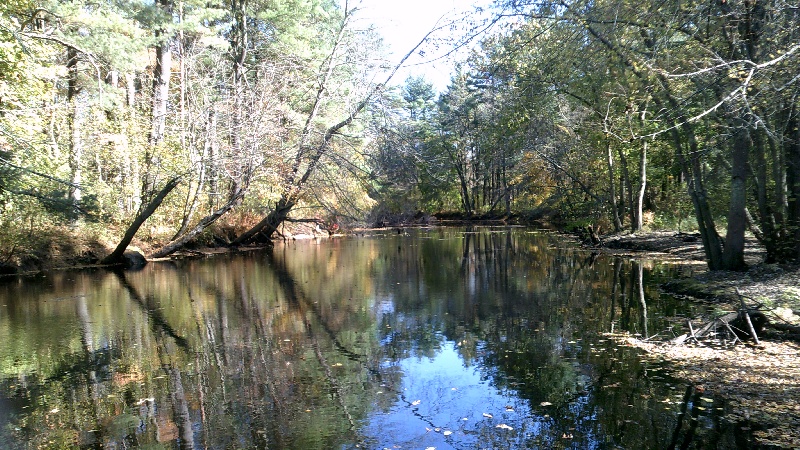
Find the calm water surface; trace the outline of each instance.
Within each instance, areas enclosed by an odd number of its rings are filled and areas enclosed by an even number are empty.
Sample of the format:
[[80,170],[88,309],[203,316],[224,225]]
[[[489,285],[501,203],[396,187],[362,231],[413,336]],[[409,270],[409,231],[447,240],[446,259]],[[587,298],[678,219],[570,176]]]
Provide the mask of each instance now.
[[651,262],[591,254],[547,234],[524,229],[416,229],[401,235],[391,232],[359,237],[280,244],[271,252],[252,252],[197,260],[150,264],[139,272],[82,271],[0,281],[0,448],[171,448],[202,449],[265,448],[310,449],[364,448],[377,449],[569,448],[584,449],[750,448],[746,426],[725,421],[726,405],[666,375],[664,369],[638,360],[635,350],[615,344],[604,332],[624,330],[649,336],[667,327],[665,317],[693,314],[687,305],[659,293],[658,286],[674,269]]

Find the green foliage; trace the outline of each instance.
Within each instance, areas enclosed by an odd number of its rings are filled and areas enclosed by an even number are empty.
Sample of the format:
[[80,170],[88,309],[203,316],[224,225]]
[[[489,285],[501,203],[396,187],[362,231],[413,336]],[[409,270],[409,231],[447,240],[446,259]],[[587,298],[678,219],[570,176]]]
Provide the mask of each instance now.
[[[496,2],[514,20],[485,35],[457,70],[445,92],[437,93],[425,79],[411,77],[397,90],[379,88],[374,79],[386,69],[379,36],[334,0],[294,0],[235,2],[108,2],[11,0],[0,6],[0,185],[3,207],[24,218],[40,212],[58,222],[92,218],[114,227],[126,224],[162,184],[178,175],[184,180],[150,220],[151,234],[165,241],[226,204],[239,189],[246,191],[240,217],[259,216],[284,198],[310,211],[362,220],[375,201],[372,216],[458,210],[467,215],[495,215],[548,211],[566,221],[633,226],[638,204],[640,160],[646,156],[643,208],[653,227],[688,226],[717,231],[730,210],[732,154],[737,129],[744,127],[749,138],[751,179],[745,204],[773,245],[767,250],[773,259],[792,260],[800,249],[800,215],[787,208],[800,194],[790,181],[800,178],[791,160],[798,120],[796,97],[797,30],[787,9],[774,5],[683,3],[675,1],[643,7],[625,0],[605,2],[571,1],[555,8],[528,1]],[[164,116],[157,106],[156,46],[173,50]],[[369,104],[370,119],[360,123],[349,115]],[[164,139],[154,139],[159,121],[164,121]],[[754,25],[750,33],[743,31],[748,16]]]

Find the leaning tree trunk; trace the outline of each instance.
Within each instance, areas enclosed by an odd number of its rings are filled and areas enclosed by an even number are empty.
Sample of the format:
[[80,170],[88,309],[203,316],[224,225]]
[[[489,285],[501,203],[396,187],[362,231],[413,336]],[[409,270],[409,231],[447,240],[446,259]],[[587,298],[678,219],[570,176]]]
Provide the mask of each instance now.
[[157,209],[161,204],[167,195],[179,184],[181,177],[175,177],[167,183],[155,197],[150,202],[136,217],[128,228],[123,238],[113,252],[100,261],[101,264],[116,265],[124,263],[124,253],[133,238],[143,224]]
[[676,149],[676,154],[679,160],[686,181],[688,193],[694,206],[695,215],[706,255],[706,261],[710,270],[718,270],[722,268],[722,246],[720,238],[717,232],[704,185],[699,150],[691,125],[684,123],[682,127],[687,131],[689,148],[688,149],[689,157],[685,156],[682,139],[677,129],[672,130],[673,139]]
[[[156,30],[155,36],[159,41],[156,45],[156,59],[153,74],[153,90],[150,115],[150,129],[144,161],[145,165],[145,171],[142,189],[142,201],[146,201],[155,189],[156,174],[154,169],[160,165],[156,155],[157,149],[164,139],[166,131],[166,120],[168,108],[169,85],[172,63],[171,37],[165,29]],[[171,16],[173,8],[173,0],[156,0],[156,5],[163,9],[164,13]]]
[[159,258],[167,256],[173,253],[182,247],[192,239],[202,232],[217,220],[240,203],[244,196],[246,188],[239,188],[235,189],[234,193],[227,203],[217,210],[206,216],[196,225],[192,229],[173,240],[151,256],[155,258]]
[[256,225],[241,235],[231,243],[234,245],[241,245],[255,240],[259,235],[265,237],[260,241],[268,242],[272,235],[286,219],[289,213],[294,206],[295,202],[291,200],[286,196],[283,196],[276,205],[276,207],[261,221]]
[[[638,78],[650,84],[653,80],[657,81],[663,91],[663,97],[655,95],[651,98],[658,107],[678,113],[673,117],[667,117],[667,125],[671,131],[676,148],[676,155],[679,159],[682,170],[687,179],[687,187],[695,208],[695,212],[705,251],[708,265],[711,270],[717,270],[721,268],[722,258],[722,244],[715,227],[703,181],[701,159],[693,125],[688,119],[686,110],[682,103],[672,91],[671,84],[665,73],[658,72],[654,73],[641,70],[641,65],[625,54],[620,47],[611,41],[602,33],[598,29],[581,19],[588,32],[621,58],[627,68]],[[681,133],[685,134],[688,147],[684,152]],[[652,48],[654,44],[651,39],[645,39],[645,45]]]
[[[384,81],[373,86],[343,120],[327,128],[317,147],[312,147],[307,139],[316,113],[327,87],[335,57],[349,21],[351,11],[345,10],[345,19],[340,29],[333,49],[326,60],[322,81],[319,86],[316,99],[301,134],[300,143],[290,176],[284,187],[282,196],[275,208],[260,222],[237,238],[231,245],[239,245],[247,243],[259,236],[269,239],[282,223],[287,219],[288,215],[299,199],[307,181],[314,174],[316,167],[323,155],[327,152],[334,137],[343,128],[351,124],[370,102],[373,96],[380,92],[391,80],[408,59],[430,36],[436,29],[429,31],[393,68]],[[303,163],[307,164],[302,176],[298,179],[296,178]]]

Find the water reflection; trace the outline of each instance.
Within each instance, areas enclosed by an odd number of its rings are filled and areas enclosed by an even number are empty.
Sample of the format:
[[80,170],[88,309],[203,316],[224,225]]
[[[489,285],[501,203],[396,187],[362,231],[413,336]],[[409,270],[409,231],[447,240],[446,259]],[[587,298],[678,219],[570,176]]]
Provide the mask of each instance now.
[[699,391],[669,379],[661,368],[642,363],[630,349],[616,345],[601,333],[622,329],[647,336],[667,327],[664,317],[691,313],[685,305],[658,294],[657,285],[670,269],[647,262],[590,254],[567,245],[555,236],[518,229],[423,229],[356,238],[288,243],[269,253],[256,252],[150,265],[140,272],[63,272],[30,279],[6,280],[0,290],[0,448],[59,447],[108,448],[583,448],[747,448],[751,437],[723,419],[726,406]]

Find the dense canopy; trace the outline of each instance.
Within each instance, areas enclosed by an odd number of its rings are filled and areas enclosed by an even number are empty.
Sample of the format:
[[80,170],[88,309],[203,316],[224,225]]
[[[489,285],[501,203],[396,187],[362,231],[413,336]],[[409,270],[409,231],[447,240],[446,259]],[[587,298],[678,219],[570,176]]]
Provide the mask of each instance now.
[[[439,94],[425,78],[391,79],[402,62],[387,59],[377,30],[364,28],[352,3],[329,0],[105,1],[9,0],[0,5],[0,263],[22,267],[41,254],[105,244],[104,262],[117,262],[129,243],[146,244],[152,256],[164,256],[195,242],[229,246],[269,241],[287,221],[310,220],[332,230],[345,223],[383,223],[454,211],[465,217],[544,217],[560,226],[622,231],[654,227],[699,231],[711,269],[741,269],[747,230],[765,246],[769,263],[796,261],[800,252],[800,8],[784,0],[717,0],[710,2],[555,1],[497,0],[491,9],[438,28],[459,33],[449,46],[475,45],[453,73],[449,87]],[[445,43],[422,42],[441,51]]]

